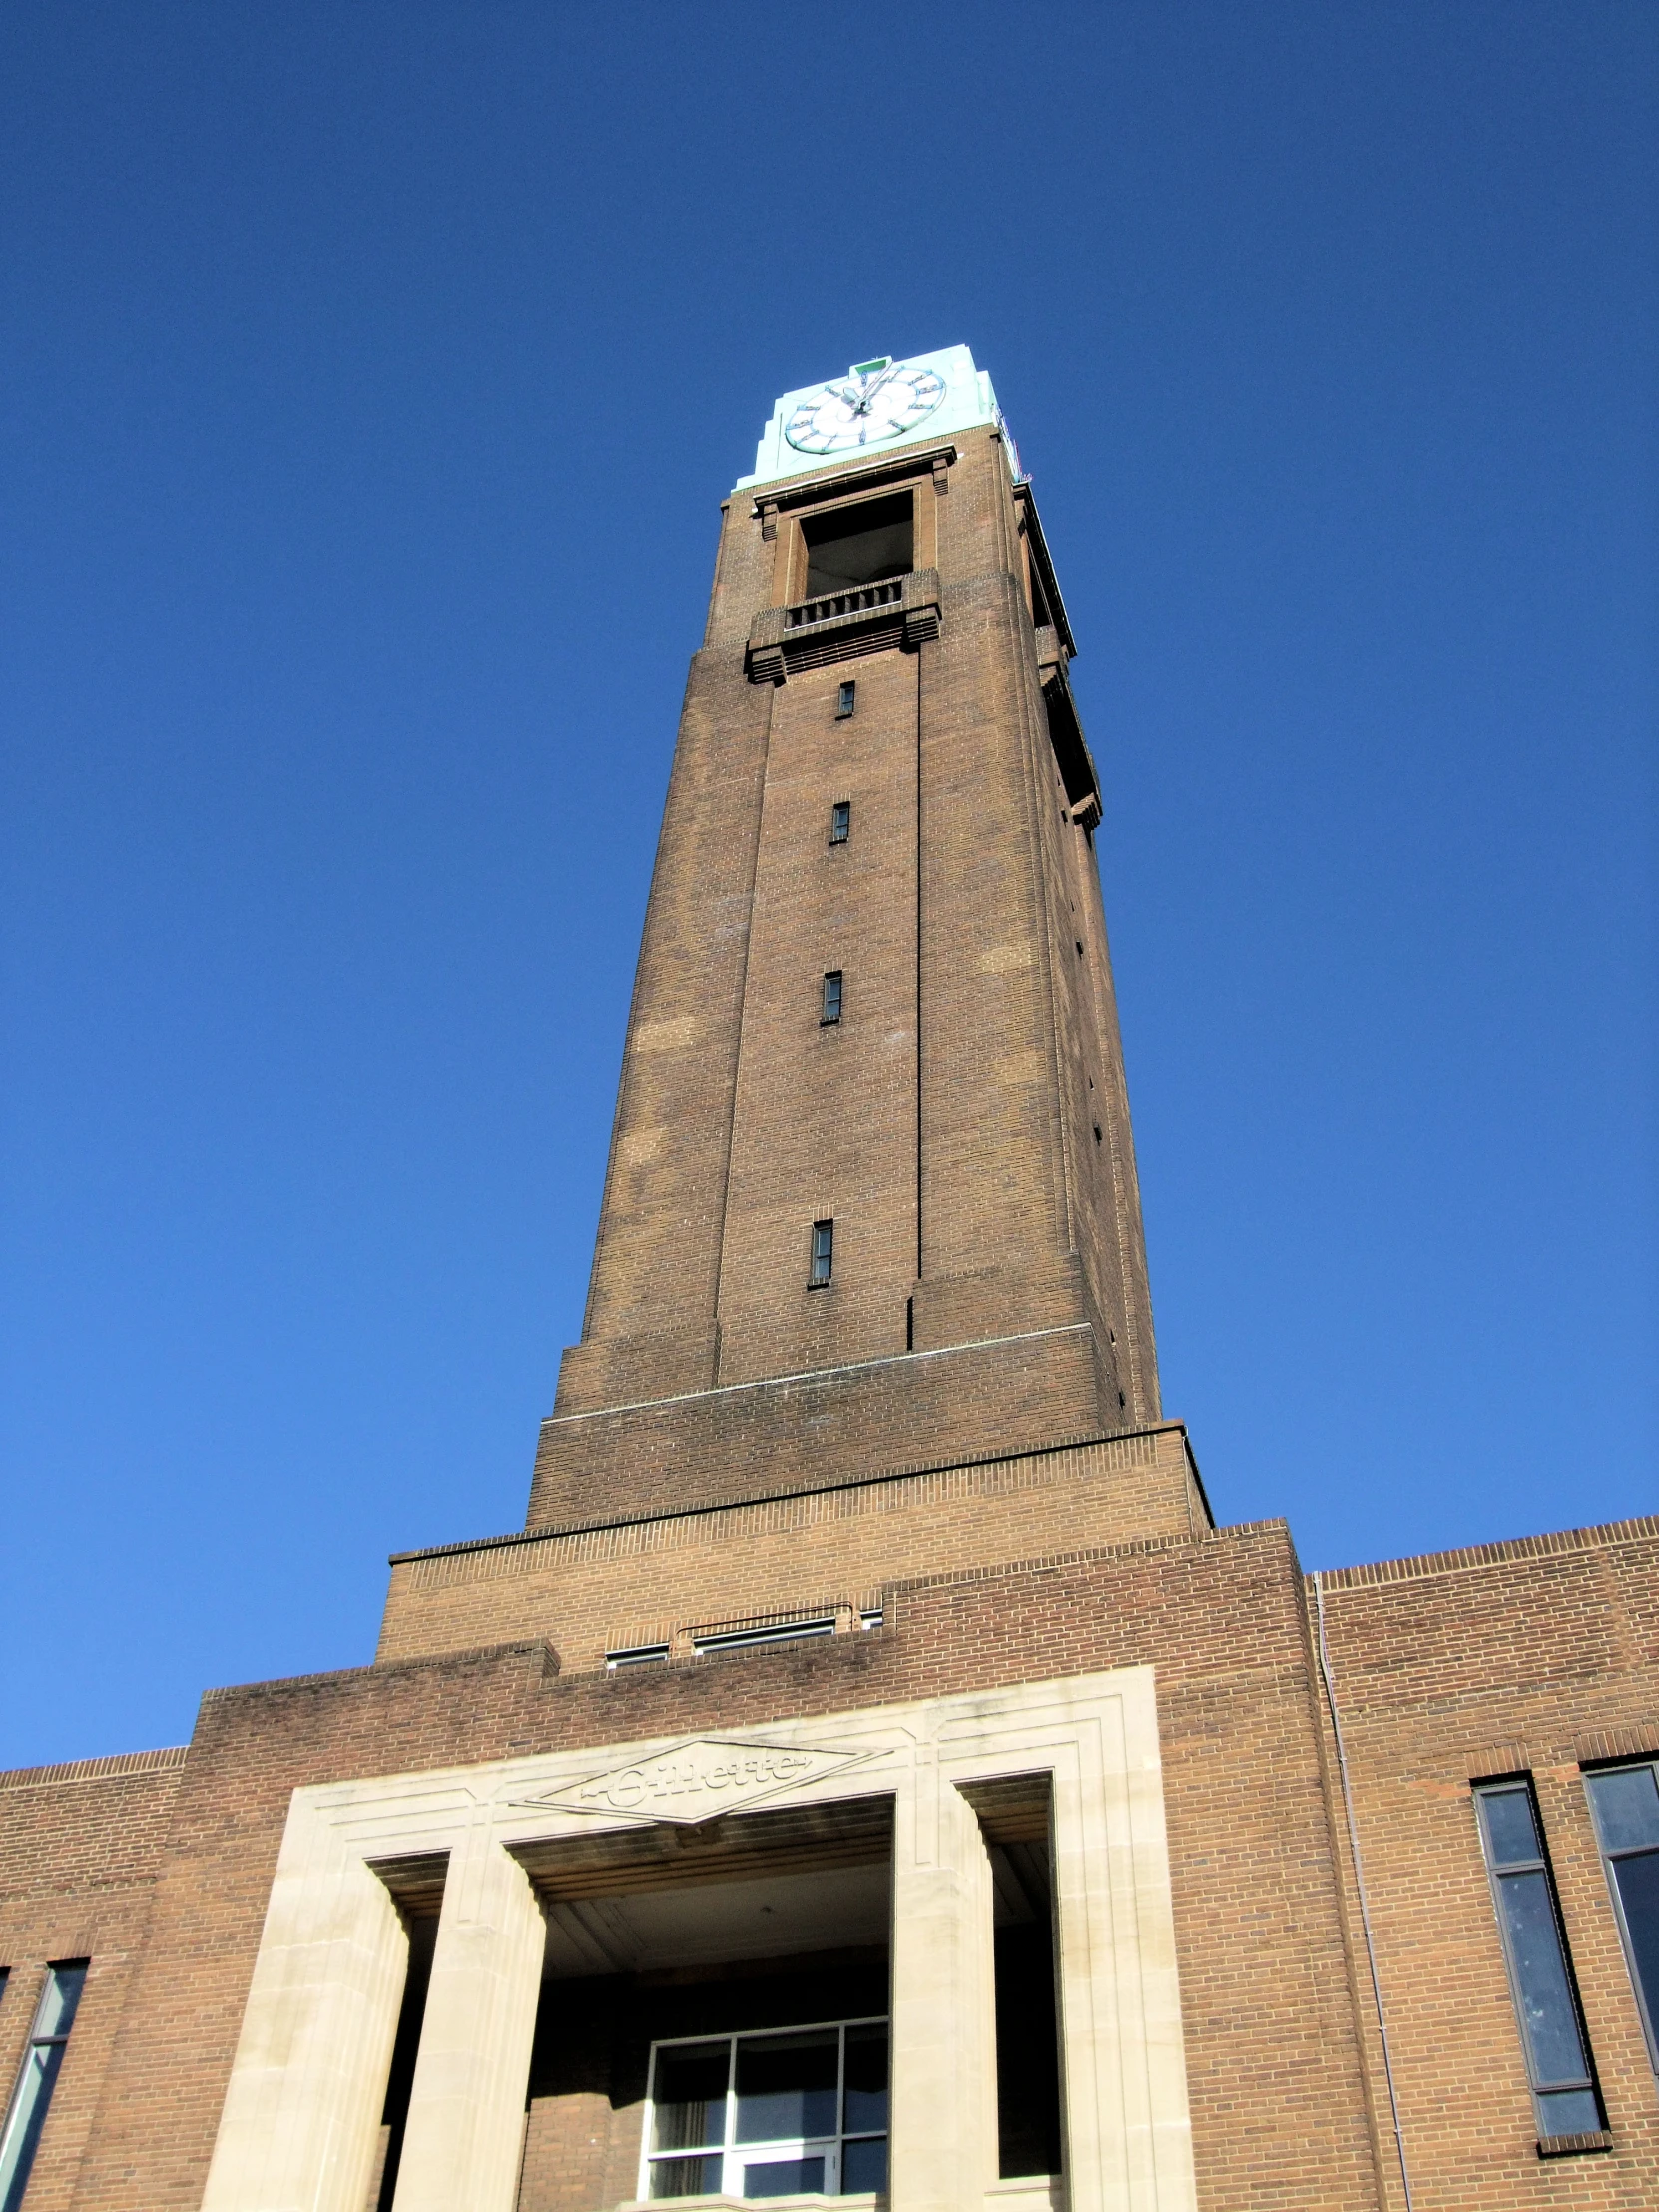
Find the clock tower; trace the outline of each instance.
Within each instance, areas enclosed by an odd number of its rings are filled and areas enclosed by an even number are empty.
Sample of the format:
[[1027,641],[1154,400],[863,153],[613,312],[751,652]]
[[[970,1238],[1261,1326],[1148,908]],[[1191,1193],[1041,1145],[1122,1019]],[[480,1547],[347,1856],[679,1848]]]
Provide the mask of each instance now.
[[901,362],[882,357],[779,400],[750,474],[726,503],[707,632],[691,667],[636,985],[582,1341],[568,1351],[536,1466],[531,1527],[607,1510],[682,1507],[893,1466],[983,1458],[1148,1427],[1160,1411],[1135,1164],[1097,861],[1111,824],[1070,685],[1075,647],[1035,504],[988,379],[960,346]]
[[526,1527],[397,1555],[372,1664],[208,1692],[191,1744],[0,1777],[0,2211],[117,2212],[738,2212],[755,2199],[806,2212],[1387,2212],[1649,2204],[1659,2163],[1659,1672],[1653,1663],[1659,1522],[1632,1522],[1304,1577],[1284,1522],[1215,1525],[1181,1423],[1163,1418],[1100,874],[1115,829],[1070,686],[1075,646],[1032,493],[988,380],[962,347],[866,362],[781,399],[724,512],[707,628],[691,666],[641,950],[586,1314],[541,1430]]

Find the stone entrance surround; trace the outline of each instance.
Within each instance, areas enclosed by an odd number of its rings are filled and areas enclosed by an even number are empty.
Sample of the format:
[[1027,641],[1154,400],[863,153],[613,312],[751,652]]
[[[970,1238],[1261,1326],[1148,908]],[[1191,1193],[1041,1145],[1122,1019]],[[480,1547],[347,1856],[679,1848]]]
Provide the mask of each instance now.
[[[997,2184],[991,1882],[984,1838],[963,1790],[1003,1776],[1050,1775],[1067,2189],[1075,2212],[1191,2212],[1196,2207],[1152,1667],[1139,1667],[985,1693],[801,1719],[701,1741],[733,1745],[724,1785],[771,1809],[887,1795],[893,1799],[891,2203],[894,2212],[981,2212]],[[402,1922],[375,1864],[447,1852],[448,1870],[396,2196],[396,2212],[513,2212],[544,1945],[543,1910],[515,1849],[556,1838],[637,1831],[651,1816],[616,1809],[629,1790],[582,1788],[678,1750],[667,1740],[301,1789],[293,1794],[206,2191],[203,2212],[363,2212],[408,1953]],[[747,1759],[760,1748],[830,1758]]]

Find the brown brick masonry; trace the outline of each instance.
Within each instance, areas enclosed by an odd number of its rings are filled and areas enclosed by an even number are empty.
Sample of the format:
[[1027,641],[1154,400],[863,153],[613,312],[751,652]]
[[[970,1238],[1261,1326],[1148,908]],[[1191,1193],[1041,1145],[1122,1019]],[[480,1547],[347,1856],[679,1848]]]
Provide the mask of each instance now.
[[[1346,1842],[1321,1755],[1325,1722],[1311,1657],[1304,1582],[1283,1526],[1269,1523],[887,1581],[885,1627],[860,1635],[618,1674],[564,1672],[541,1640],[210,1694],[186,1764],[41,1786],[19,1777],[3,1795],[47,1808],[4,1909],[65,1936],[135,1947],[135,1887],[152,1900],[143,1967],[95,1977],[38,2170],[41,2204],[140,2208],[194,2205],[201,2188],[289,1792],[301,1783],[704,1730],[1150,1661],[1157,1669],[1187,2047],[1202,2202],[1207,2208],[1359,2206],[1397,2201],[1360,2076],[1367,2017],[1357,1991]],[[1581,1746],[1641,1747],[1655,1711],[1654,1526],[1649,1522],[1326,1579],[1328,1627],[1351,1758],[1418,2203],[1511,2209],[1569,2189],[1574,2205],[1651,2205],[1659,2143],[1652,2086],[1592,1842],[1572,1797]],[[1539,2162],[1492,1916],[1467,1807],[1467,1780],[1520,1745],[1534,1763],[1615,2137],[1608,2156]],[[161,1795],[177,1796],[159,1861]],[[85,1817],[53,1792],[93,1791]],[[1409,1619],[1384,1623],[1376,1608],[1403,1602]]]
[[752,1617],[844,1597],[856,1602],[896,1575],[1033,1555],[1084,1534],[1102,1543],[1140,1535],[1194,1534],[1210,1521],[1183,1426],[1170,1422],[1143,1433],[1033,1452],[1019,1458],[928,1468],[825,1485],[809,1493],[754,1497],[718,1510],[636,1518],[396,1557],[379,1649],[382,1661],[538,1634],[555,1642],[565,1671],[602,1666],[606,1649],[658,1640],[692,1621]]

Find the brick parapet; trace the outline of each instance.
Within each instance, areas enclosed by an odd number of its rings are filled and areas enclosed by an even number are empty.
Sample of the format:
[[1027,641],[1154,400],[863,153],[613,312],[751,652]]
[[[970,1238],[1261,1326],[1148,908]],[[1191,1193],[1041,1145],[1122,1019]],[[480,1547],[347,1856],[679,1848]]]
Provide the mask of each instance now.
[[1069,1549],[1081,1533],[1101,1545],[1147,1536],[1192,1537],[1209,1531],[1209,1518],[1183,1429],[1171,1423],[1157,1429],[1000,1459],[980,1460],[749,1499],[737,1505],[596,1524],[464,1550],[448,1548],[395,1561],[379,1649],[382,1659],[534,1632],[552,1639],[567,1670],[600,1666],[607,1650],[670,1638],[692,1622],[771,1615],[837,1595],[859,1602],[885,1584],[930,1566],[947,1571]]

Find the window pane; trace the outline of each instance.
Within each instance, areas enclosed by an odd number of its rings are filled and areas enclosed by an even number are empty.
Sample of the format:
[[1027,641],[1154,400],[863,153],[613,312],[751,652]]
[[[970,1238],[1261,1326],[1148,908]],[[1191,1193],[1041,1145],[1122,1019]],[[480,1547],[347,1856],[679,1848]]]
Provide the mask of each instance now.
[[21,2205],[65,2047],[61,2042],[32,2045],[26,2053],[0,2151],[0,2207],[5,2212],[16,2212]]
[[0,2140],[0,2212],[16,2212],[22,2201],[64,2053],[64,2048],[87,1975],[85,1960],[50,1968],[31,2030],[31,2036]]
[[1586,2088],[1538,2095],[1537,2101],[1541,2133],[1547,2137],[1599,2132],[1603,2124],[1594,2092]]
[[84,1963],[53,1967],[31,2033],[33,2038],[64,2037],[69,2033],[84,1985],[87,1969]]
[[716,2155],[705,2157],[665,2159],[654,2162],[650,2171],[650,2195],[652,2199],[671,2198],[720,2193],[722,2186],[722,2156]]
[[885,2136],[866,2140],[849,2142],[844,2145],[842,2159],[841,2193],[848,2194],[863,2191],[885,2191],[887,2184],[887,2142]]
[[835,2131],[839,2039],[834,2029],[740,2040],[737,2067],[737,2141],[752,2142],[830,2135]]
[[1522,2022],[1532,2055],[1534,2081],[1540,2088],[1550,2084],[1586,2080],[1589,2070],[1579,2032],[1545,1877],[1541,1871],[1501,1876],[1498,1885],[1514,1962]]
[[1529,1791],[1522,1787],[1481,1793],[1490,1840],[1493,1866],[1500,1867],[1518,1862],[1539,1860],[1542,1856],[1531,1807]]
[[1611,1852],[1628,1849],[1659,1848],[1659,1782],[1651,1765],[1590,1775],[1586,1779],[1604,1850]]
[[818,2156],[751,2164],[745,2167],[743,2195],[747,2199],[776,2197],[810,2192],[823,2193],[825,2185],[825,2157]]
[[1659,1851],[1610,1861],[1628,1934],[1633,1969],[1647,2005],[1651,2024],[1659,2031]]
[[[671,2049],[658,2049],[654,2084],[653,2150],[668,2151],[721,2146],[725,2135],[725,2103],[729,2072],[729,2043],[725,2040]],[[676,2188],[667,2193],[682,2194],[689,2192]]]
[[[888,2120],[888,2032],[885,2024],[849,2027],[846,2033],[844,2109],[843,2128],[849,2132],[886,2128]],[[876,2186],[862,2183],[844,2186]]]

